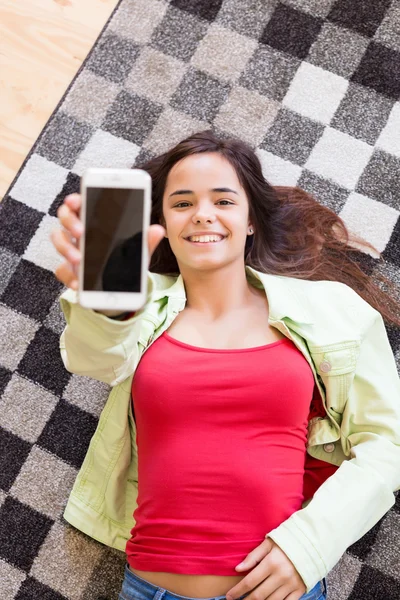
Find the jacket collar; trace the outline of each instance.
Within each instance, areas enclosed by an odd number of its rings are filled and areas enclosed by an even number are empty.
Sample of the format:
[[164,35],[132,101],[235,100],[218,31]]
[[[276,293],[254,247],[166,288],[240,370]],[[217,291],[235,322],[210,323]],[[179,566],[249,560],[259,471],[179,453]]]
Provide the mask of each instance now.
[[[248,279],[259,288],[264,288],[268,300],[269,308],[269,316],[270,320],[280,320],[284,318],[288,318],[296,322],[310,325],[314,323],[312,316],[312,307],[305,292],[314,293],[311,289],[307,290],[307,284],[312,283],[307,280],[272,274],[265,274],[247,265],[245,267]],[[186,301],[186,294],[182,276],[180,273],[174,283],[168,288],[156,290],[153,295],[154,300],[166,297],[179,301],[184,304]]]

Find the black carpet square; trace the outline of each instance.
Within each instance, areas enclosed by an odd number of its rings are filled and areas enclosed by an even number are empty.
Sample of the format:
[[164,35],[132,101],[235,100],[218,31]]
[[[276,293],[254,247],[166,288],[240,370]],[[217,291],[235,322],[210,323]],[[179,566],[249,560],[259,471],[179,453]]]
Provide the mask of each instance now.
[[29,316],[37,320],[41,320],[45,318],[56,298],[61,292],[63,288],[63,284],[57,280],[52,272],[22,258],[1,297],[2,302],[16,311]]
[[[10,563],[25,571],[29,571],[35,558],[53,523],[48,517],[13,498],[8,495],[0,509],[0,556]],[[40,597],[32,597],[36,600]]]
[[86,67],[97,75],[115,83],[122,84],[126,78],[131,69],[133,64],[140,52],[140,47],[131,41],[112,34],[108,34],[101,39],[86,63]]
[[180,85],[170,100],[170,105],[180,111],[187,113],[195,118],[206,121],[214,119],[220,108],[228,98],[231,89],[231,85],[223,83],[201,71],[191,68],[185,75]]
[[296,164],[303,165],[311,152],[314,146],[322,135],[324,130],[324,126],[283,107],[282,107],[259,147]]
[[398,600],[400,597],[400,581],[397,580],[366,564],[363,564],[357,580],[352,591],[346,600]]
[[171,0],[171,5],[176,7],[180,9],[191,13],[206,20],[213,21],[216,17],[221,7],[223,0]]
[[378,92],[392,98],[398,100],[400,96],[400,53],[378,43],[371,41],[357,69],[350,80],[365,86],[372,88]]
[[[208,23],[187,12],[178,9],[170,5],[163,19],[156,28],[153,33],[149,44],[156,49],[183,61],[189,61],[196,50],[199,42],[206,34],[208,27]],[[184,30],[184,35],[181,34]]]
[[44,213],[38,211],[14,199],[10,196],[6,196],[0,204],[0,245],[19,255],[23,254],[37,229],[44,215]]
[[38,445],[56,455],[79,470],[88,448],[90,440],[95,431],[98,421],[93,415],[61,399],[42,432],[37,442]]
[[368,531],[365,535],[356,542],[349,547],[347,551],[348,553],[353,555],[362,560],[365,560],[374,544],[380,528],[384,519],[385,518],[381,518],[375,525],[372,529]]
[[27,577],[22,584],[16,596],[15,595],[15,600],[58,600],[67,600],[69,599],[54,590],[31,577]]
[[[382,253],[382,258],[388,261],[400,268],[400,217],[399,217],[394,228],[389,241]],[[397,500],[400,507],[400,501],[399,496]]]
[[12,371],[11,371],[6,368],[2,366],[0,366],[0,395],[2,395],[12,376]]
[[7,492],[12,486],[31,449],[31,444],[8,431],[4,429],[0,426],[0,488]]
[[388,119],[394,103],[392,99],[382,95],[369,88],[352,83],[350,83],[346,93],[330,123],[330,126],[358,139],[362,139],[371,145],[375,144]]
[[327,17],[327,19],[353,30],[368,37],[372,37],[375,33],[385,16],[387,10],[391,4],[391,0],[380,0],[371,2],[367,0],[337,0]]
[[57,217],[57,211],[59,207],[63,202],[66,196],[75,193],[80,193],[80,185],[81,177],[76,174],[72,172],[69,172],[66,180],[63,186],[61,191],[55,198],[52,204],[49,209],[48,213],[52,216]]
[[86,124],[75,120],[74,118],[60,111],[50,121],[46,128],[44,135],[38,143],[35,149],[36,153],[50,161],[67,169],[71,169],[93,134],[93,128]]
[[129,93],[125,91],[121,91],[115,99],[106,116],[101,128],[116,136],[127,140],[138,145],[142,144],[153,128],[163,110],[163,106],[142,97]]
[[61,396],[71,376],[65,368],[60,355],[59,342],[60,336],[44,326],[42,326],[36,333],[18,367],[18,373],[41,385],[57,395]]
[[260,38],[260,42],[292,55],[300,59],[306,58],[310,47],[316,39],[324,21],[315,17],[282,4],[278,4],[271,18],[267,24]]
[[370,160],[362,174],[357,184],[355,191],[380,201],[398,210],[399,209],[400,187],[400,180],[399,176],[400,170],[400,158],[394,156],[381,150],[374,150]]

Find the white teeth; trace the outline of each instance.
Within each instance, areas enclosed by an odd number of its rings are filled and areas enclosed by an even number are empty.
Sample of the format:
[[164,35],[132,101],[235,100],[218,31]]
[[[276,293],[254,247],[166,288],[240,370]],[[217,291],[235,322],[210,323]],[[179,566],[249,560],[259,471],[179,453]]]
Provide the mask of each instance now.
[[203,236],[191,236],[188,238],[186,238],[190,241],[199,242],[214,242],[219,241],[223,239],[223,236],[210,235],[207,235]]

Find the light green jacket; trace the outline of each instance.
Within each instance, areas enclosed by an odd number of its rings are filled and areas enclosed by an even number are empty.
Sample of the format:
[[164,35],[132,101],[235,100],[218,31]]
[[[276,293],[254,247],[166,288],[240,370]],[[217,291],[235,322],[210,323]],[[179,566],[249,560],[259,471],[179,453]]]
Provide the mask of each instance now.
[[[304,581],[308,592],[334,567],[347,548],[369,531],[395,503],[394,492],[400,489],[400,380],[381,314],[345,284],[328,281],[310,281],[262,273],[246,266],[248,281],[266,292],[269,305],[269,324],[291,339],[309,362],[326,411],[326,417],[311,419],[308,429],[307,453],[340,467],[298,511],[273,530],[264,532],[277,543],[293,563]],[[132,377],[144,352],[171,324],[186,302],[183,279],[148,272],[148,296],[145,306],[128,321],[116,321],[78,305],[76,292],[69,289],[59,299],[68,324],[60,337],[61,354],[66,369],[73,373],[94,378],[113,386],[70,495],[64,516],[69,523],[98,541],[123,551],[134,523],[133,513],[137,505],[138,490],[136,429],[130,400]]]

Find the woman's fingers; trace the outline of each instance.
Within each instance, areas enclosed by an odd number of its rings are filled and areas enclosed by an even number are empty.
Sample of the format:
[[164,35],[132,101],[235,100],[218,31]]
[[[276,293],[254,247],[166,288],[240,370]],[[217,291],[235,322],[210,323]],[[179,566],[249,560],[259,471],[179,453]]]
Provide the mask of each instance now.
[[73,242],[71,236],[68,232],[61,229],[56,229],[51,232],[51,239],[57,251],[65,258],[74,265],[79,265],[81,258],[81,253]]
[[66,286],[76,290],[78,289],[78,282],[76,274],[71,266],[70,262],[65,261],[55,269],[55,275],[59,281],[60,281]]
[[165,228],[161,225],[157,224],[154,224],[149,227],[148,234],[148,238],[149,258],[150,260],[154,251],[158,245],[164,237],[166,232]]
[[83,225],[76,212],[76,211],[69,206],[65,201],[57,210],[57,216],[61,224],[73,237],[78,238],[82,235],[83,229]]

